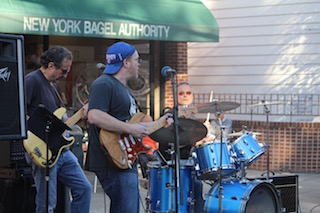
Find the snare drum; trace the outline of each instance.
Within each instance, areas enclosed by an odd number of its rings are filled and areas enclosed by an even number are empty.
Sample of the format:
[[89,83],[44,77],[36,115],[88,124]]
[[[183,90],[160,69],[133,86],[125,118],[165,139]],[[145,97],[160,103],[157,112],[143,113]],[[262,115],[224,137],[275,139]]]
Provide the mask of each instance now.
[[[259,180],[249,181],[240,182],[234,179],[229,180],[225,179],[222,183],[222,212],[235,213],[255,213],[259,212],[268,213],[280,213],[281,207],[281,200],[275,188],[271,183]],[[219,212],[219,181],[210,189],[206,199],[204,209],[204,213],[210,213]]]
[[[195,168],[198,179],[203,180],[213,180],[219,178],[218,169],[220,165],[221,148],[220,150],[221,144],[219,140],[214,142],[207,142],[197,147],[196,148],[192,155],[193,155],[195,166]],[[222,144],[222,177],[228,176],[233,174],[236,172],[235,155],[232,147],[229,142],[224,141]]]
[[[157,162],[149,162],[148,166],[149,172],[148,190],[147,201],[147,208],[148,212],[170,212],[172,203],[173,207],[175,211],[175,187],[174,176],[172,176],[172,170],[170,161],[168,166],[162,166]],[[180,185],[178,188],[178,199],[179,205],[178,212],[185,212],[183,213],[191,212],[192,207],[194,201],[193,196],[193,182],[192,176],[194,176],[194,166],[187,163],[187,164],[182,160],[180,160]],[[180,193],[180,189],[182,190],[182,194],[183,198],[181,203]],[[173,191],[170,190],[173,189]]]
[[240,159],[244,160],[244,165],[248,166],[257,160],[265,151],[264,145],[262,144],[260,145],[252,135],[252,133],[245,133],[239,138],[235,141],[233,143],[235,152],[236,152],[238,159]]

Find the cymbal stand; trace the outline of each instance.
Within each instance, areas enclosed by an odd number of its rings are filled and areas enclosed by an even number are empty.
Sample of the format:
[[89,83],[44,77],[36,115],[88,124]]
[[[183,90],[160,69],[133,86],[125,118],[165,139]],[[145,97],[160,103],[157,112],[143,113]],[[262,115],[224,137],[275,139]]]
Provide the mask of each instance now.
[[[175,136],[175,142],[174,147],[175,151],[174,153],[175,159],[172,163],[174,164],[174,169],[175,173],[174,177],[175,189],[175,211],[178,212],[179,212],[178,191],[180,184],[180,151],[179,146],[180,148],[179,141],[179,128],[178,111],[178,107],[176,95],[175,78],[174,80],[175,75],[174,74],[170,74],[172,86],[173,94],[173,104],[174,102],[173,111],[174,126]],[[181,192],[180,194],[180,201],[183,202],[182,196],[183,196]],[[172,208],[170,212],[174,212],[174,210]]]
[[[264,109],[266,114],[267,130],[267,173],[266,171],[267,175],[267,180],[269,180],[269,115],[270,111],[265,103],[265,100],[261,100],[262,103],[264,103]],[[265,173],[261,174],[264,175],[264,174]]]
[[221,133],[220,134],[220,164],[218,168],[219,172],[219,213],[222,213],[222,193],[223,189],[222,184],[222,149],[223,151],[222,147],[223,143],[222,143],[224,136],[225,138],[224,134],[225,126],[222,125],[222,122],[220,116],[223,113],[219,112],[217,114],[220,126]]

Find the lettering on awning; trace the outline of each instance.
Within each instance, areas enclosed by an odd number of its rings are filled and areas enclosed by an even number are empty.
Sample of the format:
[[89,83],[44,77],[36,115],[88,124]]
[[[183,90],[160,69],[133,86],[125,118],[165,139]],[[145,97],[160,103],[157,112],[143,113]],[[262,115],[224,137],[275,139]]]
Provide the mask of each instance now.
[[27,33],[28,32],[36,32],[45,34],[47,33],[60,35],[64,34],[68,35],[101,36],[117,37],[138,38],[144,37],[147,38],[160,38],[165,39],[169,37],[170,26],[164,25],[146,24],[126,22],[106,21],[100,21],[84,20],[59,18],[37,17],[31,17],[25,16],[23,23],[23,31]]

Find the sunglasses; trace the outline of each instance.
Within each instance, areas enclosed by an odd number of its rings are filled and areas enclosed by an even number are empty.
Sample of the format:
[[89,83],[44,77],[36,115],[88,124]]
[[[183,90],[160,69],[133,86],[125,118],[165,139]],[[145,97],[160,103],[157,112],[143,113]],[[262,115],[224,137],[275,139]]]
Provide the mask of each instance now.
[[63,74],[64,75],[68,73],[69,73],[70,69],[64,69],[60,68]]
[[181,91],[182,92],[177,93],[181,96],[185,95],[184,94],[188,95],[188,96],[192,94],[192,92],[190,91],[185,92]]
[[70,69],[64,69],[60,67],[60,66],[55,64],[54,67],[55,65],[56,69],[60,69],[62,71],[63,75],[64,75],[70,72]]

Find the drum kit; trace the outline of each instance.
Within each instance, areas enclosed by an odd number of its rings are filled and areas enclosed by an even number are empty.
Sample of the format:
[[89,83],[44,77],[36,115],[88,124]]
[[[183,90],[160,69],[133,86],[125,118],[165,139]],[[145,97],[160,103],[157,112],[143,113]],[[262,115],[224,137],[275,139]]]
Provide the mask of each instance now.
[[[224,212],[230,213],[237,212],[271,212],[269,213],[281,212],[281,199],[278,192],[270,179],[264,180],[257,179],[253,180],[249,180],[245,177],[247,168],[261,157],[268,149],[266,144],[257,142],[256,136],[261,133],[243,130],[239,132],[224,135],[222,123],[220,118],[221,139],[202,143],[201,145],[195,146],[190,150],[191,156],[189,160],[181,160],[180,168],[181,180],[177,184],[173,176],[174,172],[173,165],[175,164],[174,160],[163,163],[163,158],[158,162],[150,162],[148,166],[149,181],[148,182],[148,194],[146,200],[147,212],[196,212],[194,208],[196,202],[194,184],[195,186],[195,179],[209,183],[211,188],[205,196],[202,211],[207,213]],[[206,127],[200,122],[194,120],[179,118],[179,136],[181,141],[180,145],[193,145],[198,141],[204,138],[207,133]],[[205,113],[211,113],[222,112],[232,110],[240,106],[240,104],[233,102],[224,102],[215,101],[197,106],[198,112]],[[149,136],[160,143],[167,143],[174,140],[173,128],[163,128]],[[224,139],[228,137],[239,137],[232,142]],[[179,197],[172,196],[179,191]],[[179,204],[178,211],[174,204]]]

